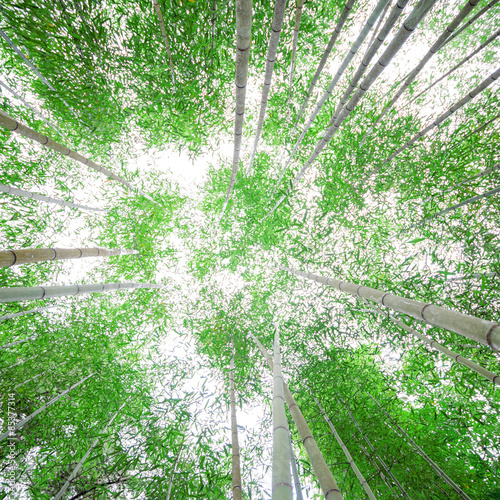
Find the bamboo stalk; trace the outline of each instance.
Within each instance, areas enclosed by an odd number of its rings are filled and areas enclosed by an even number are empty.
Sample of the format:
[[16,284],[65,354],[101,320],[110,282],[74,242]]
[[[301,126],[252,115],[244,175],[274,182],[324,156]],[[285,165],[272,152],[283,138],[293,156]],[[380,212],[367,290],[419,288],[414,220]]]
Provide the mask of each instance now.
[[289,157],[282,169],[276,185],[280,183],[284,175],[295,155],[309,129],[317,117],[326,102],[332,93],[338,82],[369,33],[371,29],[384,9],[389,0],[380,0],[366,22],[356,40],[346,54],[335,75],[331,81],[327,89],[323,94],[297,140]]
[[393,107],[400,97],[416,78],[420,72],[428,62],[439,50],[445,43],[463,20],[479,2],[479,0],[467,0],[467,3],[462,8],[452,21],[434,43],[422,59],[408,76],[401,87],[396,93],[388,105],[382,112],[372,127],[376,127],[378,124],[389,111]]
[[414,102],[421,96],[432,88],[445,78],[454,72],[471,59],[496,39],[500,34],[500,28],[484,42],[481,44],[472,52],[434,82],[409,101],[409,106]]
[[48,306],[34,309],[17,313],[8,314],[3,316],[0,316],[0,321],[2,321],[14,318],[39,312],[52,308],[57,307],[54,305],[50,305]]
[[16,341],[0,346],[0,349],[6,349],[28,341],[34,340],[38,337],[34,336],[28,338]]
[[212,31],[211,48],[213,51],[214,47],[214,42],[216,30],[217,7],[217,0],[212,0]]
[[463,98],[441,115],[429,125],[416,134],[405,144],[399,148],[382,162],[380,166],[373,170],[365,176],[363,183],[376,173],[380,171],[382,167],[389,163],[402,152],[409,148],[411,146],[418,140],[432,130],[462,107],[473,99],[497,80],[500,76],[500,67],[474,89],[465,95]]
[[415,300],[401,297],[369,287],[320,276],[280,266],[278,267],[292,274],[330,286],[355,297],[361,297],[398,312],[405,314],[434,326],[446,329],[487,346],[494,350],[500,350],[500,324],[446,309],[432,304],[428,304]]
[[221,214],[221,219],[226,209],[236,180],[236,176],[239,168],[239,161],[242,139],[242,130],[244,119],[247,80],[251,41],[252,15],[252,0],[236,0],[236,24],[237,28],[236,39],[236,68],[235,83],[236,103],[234,133],[234,144],[232,168],[230,183],[223,206]]
[[289,190],[279,199],[262,220],[266,219],[279,207],[286,197],[297,185],[318,156],[334,135],[339,129],[347,117],[355,108],[361,99],[396,54],[401,48],[437,0],[420,0],[413,10],[406,19],[402,26],[375,65],[364,79],[353,96],[345,106],[335,123],[331,125],[325,133],[323,137],[318,143],[305,164],[295,177]]
[[[336,482],[331,473],[303,415],[293,397],[286,383],[283,381],[285,402],[286,402],[309,458],[314,471],[322,489],[326,500],[342,500],[343,497]],[[250,333],[250,337],[254,340],[259,349],[266,360],[270,370],[273,371],[273,360],[260,342],[254,335]]]
[[54,297],[69,296],[74,296],[84,294],[105,292],[118,290],[143,288],[162,289],[167,288],[163,285],[146,283],[99,283],[101,284],[78,285],[38,287],[24,287],[0,288],[0,303],[21,301],[26,300],[40,300]]
[[46,261],[64,260],[95,257],[103,257],[125,255],[138,254],[139,250],[127,249],[113,249],[91,248],[66,249],[56,248],[44,248],[42,249],[27,249],[0,251],[0,267],[11,267],[15,265],[21,265],[27,263],[34,263]]
[[[75,478],[83,466],[85,462],[99,441],[100,437],[96,437],[91,444],[91,445],[85,454],[75,467],[70,475],[64,484],[56,495],[55,494],[54,500],[60,500],[64,496],[66,491],[70,485],[72,480]],[[105,434],[107,430],[111,425],[127,402],[127,399],[120,407],[116,412],[101,432],[100,434]]]
[[180,460],[180,459],[184,444],[184,442],[183,442],[180,447],[179,451],[177,454],[169,481],[169,483],[165,500],[170,500],[170,498],[173,486],[173,483],[176,473],[177,466]]
[[89,207],[84,205],[76,204],[53,198],[41,195],[28,191],[21,190],[13,187],[0,184],[0,192],[7,194],[33,199],[47,203],[51,203],[72,208],[96,211],[108,213],[108,210],[99,208]]
[[300,482],[300,480],[297,463],[294,452],[290,434],[289,436],[290,451],[291,461],[291,468],[294,482],[295,494],[296,500],[303,500],[302,489]]
[[294,135],[300,120],[307,106],[309,100],[313,92],[320,75],[324,67],[334,45],[346,21],[350,11],[351,11],[356,0],[347,0],[344,8],[339,18],[318,66],[309,86],[304,100],[302,104],[293,129],[290,136]]
[[362,474],[359,470],[354,461],[348,450],[334,426],[332,422],[327,415],[325,411],[315,396],[311,394],[325,420],[339,445],[342,449],[347,460],[349,464],[364,490],[368,497],[372,500],[376,500],[375,495]]
[[497,163],[492,166],[469,178],[464,181],[461,182],[442,192],[442,194],[444,194],[454,190],[461,186],[462,186],[476,179],[484,177],[500,168],[500,163]]
[[233,500],[242,500],[242,486],[240,464],[240,457],[238,437],[238,431],[236,413],[235,388],[234,387],[234,345],[233,347],[233,352],[230,365],[230,373],[229,377],[230,383],[230,403],[231,421],[232,443],[232,484]]
[[271,35],[268,48],[266,65],[259,116],[255,138],[248,169],[247,174],[251,174],[254,159],[262,130],[267,107],[268,97],[272,80],[273,70],[277,55],[277,50],[280,39],[281,32],[286,4],[286,0],[275,0],[275,3]]
[[354,379],[355,381],[366,394],[374,401],[384,414],[394,426],[420,456],[426,460],[427,462],[444,481],[453,488],[458,495],[465,500],[471,500],[469,496],[436,464],[396,422],[370,393],[364,389],[361,383]]
[[294,35],[292,43],[292,51],[290,71],[289,84],[289,103],[290,105],[291,94],[291,90],[293,86],[293,80],[295,65],[296,51],[297,49],[299,32],[304,0],[297,0],[296,7],[295,21],[294,30]]
[[290,465],[289,429],[285,411],[284,400],[284,382],[281,369],[281,361],[279,337],[279,328],[275,325],[273,372],[273,399],[272,406],[273,428],[273,457],[272,480],[272,500],[292,500],[292,496],[293,489],[291,484]]
[[0,441],[1,441],[9,436],[12,436],[14,432],[22,428],[35,417],[40,413],[50,406],[58,401],[72,390],[80,385],[96,373],[92,373],[86,377],[70,387],[51,400],[40,408],[35,411],[27,417],[21,420],[14,425],[12,429],[0,435]]
[[15,390],[29,382],[41,376],[44,373],[40,373],[21,383],[16,385],[14,388],[14,390]]
[[60,144],[46,136],[17,121],[2,111],[0,111],[0,125],[9,130],[14,131],[25,137],[33,140],[39,143],[43,146],[75,160],[80,163],[87,166],[92,169],[103,174],[112,179],[120,183],[133,191],[137,191],[138,193],[154,203],[157,203],[151,198],[136,187],[122,178],[91,160],[83,156],[67,147]]
[[175,77],[174,68],[172,59],[166,30],[164,20],[158,0],[152,0],[153,7],[157,15],[162,35],[169,61],[171,71],[171,75],[173,87],[173,90],[175,91],[176,82]]

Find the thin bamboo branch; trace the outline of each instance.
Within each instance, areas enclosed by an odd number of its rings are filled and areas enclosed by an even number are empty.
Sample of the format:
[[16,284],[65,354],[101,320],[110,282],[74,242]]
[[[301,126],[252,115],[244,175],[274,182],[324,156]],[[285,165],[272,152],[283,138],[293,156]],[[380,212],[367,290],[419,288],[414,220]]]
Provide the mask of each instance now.
[[16,341],[0,346],[0,349],[6,349],[28,341],[34,340],[38,337],[34,336],[28,338]]
[[295,21],[294,30],[294,35],[292,43],[292,51],[290,71],[289,82],[289,105],[290,103],[291,96],[291,92],[293,85],[293,78],[294,74],[296,53],[297,49],[299,32],[304,0],[297,0],[296,7]]
[[342,449],[350,466],[355,474],[368,497],[372,500],[375,500],[376,498],[372,490],[368,484],[366,480],[356,465],[352,457],[337,431],[334,426],[332,422],[327,415],[325,411],[315,396],[311,394],[325,420],[339,445]]
[[234,346],[232,346],[232,356],[230,366],[230,372],[229,376],[230,386],[230,402],[231,422],[232,444],[232,484],[233,500],[242,500],[242,487],[240,463],[240,457],[238,437],[238,432],[236,412],[235,390],[234,383]]
[[72,208],[102,212],[106,213],[109,211],[106,209],[96,208],[64,201],[50,197],[45,196],[35,193],[28,191],[21,190],[16,188],[0,184],[0,192],[7,194],[33,199],[47,203],[51,203]]
[[292,500],[292,495],[293,489],[291,484],[290,467],[290,461],[289,430],[285,411],[284,400],[284,382],[281,369],[281,361],[279,337],[279,328],[275,325],[273,372],[274,381],[273,384],[273,399],[272,406],[273,428],[273,456],[272,479],[272,500]]
[[420,0],[406,20],[378,61],[361,83],[355,93],[346,105],[334,124],[326,131],[323,137],[318,143],[305,164],[295,177],[289,190],[277,202],[266,215],[263,220],[270,216],[281,204],[297,185],[318,156],[344,122],[349,114],[353,111],[361,99],[396,54],[401,48],[437,0]]
[[64,391],[27,417],[23,419],[18,422],[10,429],[6,432],[0,435],[0,441],[10,436],[14,435],[14,432],[19,430],[45,409],[58,401],[72,390],[80,385],[96,373],[92,373],[86,377],[70,387]]
[[34,263],[46,261],[64,260],[95,257],[103,257],[125,255],[138,254],[139,250],[129,249],[115,249],[87,248],[70,249],[52,248],[45,248],[41,249],[27,249],[0,251],[0,267],[10,267],[20,265],[27,263]]
[[168,40],[166,29],[163,16],[161,10],[158,0],[152,0],[153,7],[157,15],[162,35],[170,65],[173,89],[175,92],[176,83],[173,63],[170,50],[170,46]]
[[177,454],[173,469],[172,468],[172,473],[170,476],[169,483],[165,500],[170,500],[172,490],[173,486],[173,482],[176,474],[176,469],[180,460],[184,444],[185,443],[182,443],[178,453]]
[[34,309],[17,313],[8,314],[3,316],[0,316],[0,321],[2,321],[14,318],[39,312],[52,308],[57,307],[54,305],[50,305],[48,306]]
[[216,31],[216,27],[217,9],[217,0],[212,0],[212,21],[211,48],[213,51],[214,47],[214,43]]
[[146,283],[102,283],[100,284],[78,285],[39,287],[26,287],[0,288],[0,303],[21,301],[26,300],[38,300],[64,296],[74,296],[83,294],[96,293],[128,289],[148,288],[151,289],[162,289],[167,288],[163,285]]
[[[286,383],[283,381],[285,402],[286,402],[309,458],[314,471],[322,489],[326,500],[342,500],[343,497],[337,484],[330,471],[303,415],[293,397]],[[273,360],[260,342],[251,332],[249,336],[253,339],[267,362],[270,370],[273,371]]]
[[15,390],[29,382],[41,376],[44,373],[40,373],[21,383],[16,385],[14,388],[14,390]]
[[437,327],[446,329],[487,346],[494,350],[500,350],[500,324],[493,322],[446,309],[432,304],[428,304],[415,300],[401,297],[369,287],[342,281],[332,278],[328,278],[280,266],[279,268],[297,276],[330,286],[355,297],[361,297],[393,310],[407,315]]
[[62,145],[42,134],[17,121],[2,111],[0,111],[0,125],[9,130],[14,131],[25,137],[33,140],[39,143],[46,148],[56,151],[94,170],[103,174],[112,179],[117,181],[126,187],[138,193],[154,203],[155,201],[132,184],[126,181],[109,170],[101,166],[67,147]]
[[266,65],[258,123],[247,174],[250,175],[252,172],[253,163],[262,130],[266,112],[269,92],[272,81],[273,70],[277,55],[278,44],[279,44],[286,4],[286,0],[275,0],[275,3],[271,35],[268,48]]
[[236,177],[239,167],[239,161],[242,139],[242,131],[244,119],[246,92],[248,69],[251,40],[252,16],[252,0],[236,0],[236,24],[237,28],[236,39],[236,68],[235,83],[236,103],[234,133],[234,144],[232,170],[230,182],[220,217],[222,218],[229,202],[234,185],[236,181]]
[[296,500],[303,500],[302,489],[300,482],[300,480],[297,463],[294,452],[290,434],[289,436],[290,451],[291,461],[291,467],[294,483],[295,494]]

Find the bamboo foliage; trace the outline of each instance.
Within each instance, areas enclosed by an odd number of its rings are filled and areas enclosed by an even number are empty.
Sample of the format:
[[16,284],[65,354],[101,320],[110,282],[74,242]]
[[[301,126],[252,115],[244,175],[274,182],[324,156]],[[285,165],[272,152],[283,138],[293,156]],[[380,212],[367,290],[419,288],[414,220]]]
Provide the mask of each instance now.
[[357,38],[345,56],[330,84],[316,105],[314,111],[307,122],[295,144],[293,149],[287,161],[283,167],[277,182],[278,185],[283,177],[309,129],[315,120],[324,105],[329,98],[338,82],[369,33],[375,23],[380,16],[386,5],[388,4],[389,0],[380,0],[366,22]]
[[290,135],[293,136],[303,114],[308,104],[308,102],[313,92],[320,75],[332,50],[345,23],[350,12],[354,6],[355,0],[348,0],[338,20],[317,68],[309,86],[299,112],[293,129]]
[[267,107],[268,97],[272,80],[273,70],[277,55],[277,51],[281,33],[286,4],[286,0],[275,0],[275,5],[270,39],[267,54],[266,66],[259,116],[255,138],[247,173],[251,174],[254,159],[261,134]]
[[12,429],[0,435],[0,441],[5,440],[8,436],[22,428],[34,418],[43,411],[50,406],[57,402],[74,389],[82,384],[96,373],[92,373],[62,392],[57,396],[25,418],[19,421],[14,425],[13,424]]
[[496,350],[500,350],[500,324],[467,315],[430,304],[423,303],[419,301],[401,297],[366,286],[349,283],[332,278],[328,278],[280,266],[280,269],[304,278],[326,285],[353,296],[369,300],[393,310],[423,321],[431,325],[449,330]]
[[26,311],[21,311],[23,312],[9,314],[2,316],[0,316],[0,321],[11,319],[22,316],[36,313],[56,307],[53,305],[49,305],[49,306],[38,308],[33,309]]
[[[343,497],[337,484],[331,473],[303,415],[289,389],[287,384],[283,381],[285,401],[291,414],[301,439],[326,500],[342,500]],[[249,334],[256,344],[267,362],[269,369],[273,372],[273,360],[267,351],[258,339],[253,334]]]
[[50,203],[55,204],[62,206],[66,206],[70,208],[74,208],[82,210],[88,210],[102,212],[108,212],[108,210],[99,208],[84,206],[86,205],[77,204],[42,195],[32,192],[19,189],[13,187],[0,184],[0,192],[11,195],[16,196],[32,199],[46,203]]
[[165,289],[164,285],[148,283],[102,283],[100,284],[78,285],[39,287],[24,287],[0,288],[0,303],[24,301],[25,300],[41,300],[55,297],[70,296],[74,296],[84,294],[97,293],[120,290],[145,288],[152,289]]
[[332,422],[319,402],[313,394],[312,396],[318,407],[323,417],[327,423],[329,427],[337,442],[342,449],[350,466],[355,474],[367,495],[371,500],[375,500],[376,498],[373,492],[368,483],[362,474],[359,470],[354,461],[348,450],[334,426]]
[[373,126],[376,126],[396,103],[400,97],[416,78],[420,72],[434,55],[435,55],[463,20],[479,2],[479,0],[468,0],[464,7],[459,12],[434,43],[426,54],[408,76],[401,87],[394,96],[387,107],[383,111]]
[[55,248],[47,248],[45,249],[27,249],[0,251],[0,267],[10,267],[15,265],[19,265],[27,263],[34,263],[46,261],[64,260],[95,257],[103,257],[123,255],[139,254],[139,250],[127,249],[112,249],[90,248],[67,249]]
[[424,128],[416,134],[406,143],[385,159],[380,166],[373,170],[365,177],[365,181],[380,170],[384,166],[389,163],[402,152],[409,148],[411,146],[418,140],[440,124],[462,107],[473,99],[497,80],[500,76],[500,67],[474,89],[465,95],[463,98],[441,115],[429,125]]
[[275,326],[273,373],[274,380],[273,385],[272,419],[273,419],[273,451],[272,484],[272,500],[292,500],[292,490],[290,471],[290,460],[289,429],[285,411],[284,400],[284,383],[281,368],[281,359],[278,327]]
[[172,83],[174,91],[176,85],[174,69],[172,58],[165,25],[164,20],[158,0],[152,0],[153,7],[157,15],[162,35],[170,65]]
[[236,41],[236,72],[235,81],[236,103],[234,133],[234,146],[231,178],[228,190],[223,206],[221,216],[222,217],[227,207],[236,180],[236,176],[239,168],[239,160],[241,148],[245,107],[246,90],[251,39],[252,17],[252,0],[236,0],[236,24],[237,28]]
[[291,92],[293,84],[293,80],[295,64],[295,60],[299,34],[301,17],[302,16],[303,2],[305,0],[297,0],[296,9],[294,31],[294,35],[292,43],[292,52],[290,68],[289,87],[289,100],[291,97]]
[[361,83],[356,91],[335,121],[327,130],[309,157],[305,164],[295,177],[288,192],[282,196],[266,215],[264,219],[268,217],[279,207],[286,197],[297,185],[318,156],[334,135],[339,129],[347,117],[355,108],[363,96],[401,48],[434,4],[436,0],[420,0],[403,24],[395,36],[378,61]]
[[62,145],[42,134],[17,121],[2,111],[0,111],[0,125],[9,130],[14,131],[27,138],[35,141],[47,148],[58,152],[96,171],[101,173],[125,186],[133,191],[137,191],[138,193],[154,203],[157,203],[151,198],[136,187],[122,178],[91,160],[83,156],[67,147]]
[[241,479],[240,458],[238,436],[238,432],[236,412],[235,388],[234,386],[234,347],[231,360],[229,377],[230,383],[230,404],[231,418],[232,452],[232,484],[233,500],[242,500],[242,484]]

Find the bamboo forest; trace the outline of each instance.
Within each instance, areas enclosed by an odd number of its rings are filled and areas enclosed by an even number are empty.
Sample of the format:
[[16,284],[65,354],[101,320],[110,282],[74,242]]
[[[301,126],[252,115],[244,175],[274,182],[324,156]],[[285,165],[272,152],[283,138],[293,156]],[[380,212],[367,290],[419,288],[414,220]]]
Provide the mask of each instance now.
[[500,187],[500,0],[3,0],[0,11],[0,499],[19,500],[351,499],[500,500]]

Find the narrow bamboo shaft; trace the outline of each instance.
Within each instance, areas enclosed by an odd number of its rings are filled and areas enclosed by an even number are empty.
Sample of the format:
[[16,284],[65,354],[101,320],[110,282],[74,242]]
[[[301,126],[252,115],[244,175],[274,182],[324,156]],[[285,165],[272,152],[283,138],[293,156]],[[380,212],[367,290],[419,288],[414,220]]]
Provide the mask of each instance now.
[[26,191],[0,184],[0,192],[8,194],[15,196],[19,196],[40,201],[47,203],[51,203],[72,208],[87,210],[97,211],[102,212],[108,212],[108,210],[99,208],[89,207],[84,205],[76,204],[53,198],[41,195],[28,191]]
[[481,44],[472,52],[434,82],[414,97],[409,103],[410,105],[415,101],[422,95],[427,92],[445,78],[457,70],[481,51],[496,39],[500,34],[500,28],[484,42]]
[[[75,467],[70,475],[67,479],[64,484],[56,495],[55,494],[54,500],[58,500],[62,499],[66,491],[83,466],[85,462],[90,455],[97,444],[100,438],[96,437],[91,444],[88,450]],[[121,410],[126,405],[127,401],[125,401],[115,413],[107,424],[101,432],[101,434],[105,434],[108,429],[116,418]]]
[[11,435],[16,431],[20,429],[26,425],[30,421],[40,413],[50,406],[58,401],[67,394],[74,389],[85,382],[88,379],[96,373],[92,373],[86,377],[62,392],[40,408],[35,411],[27,417],[21,420],[14,425],[12,430],[10,430],[0,435],[0,441],[1,441]]
[[294,452],[292,444],[291,437],[289,436],[290,453],[291,459],[291,468],[293,477],[295,493],[296,500],[303,500],[302,489],[298,469],[297,463]]
[[380,0],[366,22],[357,38],[345,55],[343,60],[328,87],[318,102],[312,114],[303,129],[295,144],[293,149],[286,163],[282,169],[280,176],[277,183],[281,182],[283,176],[295,155],[309,129],[316,119],[322,108],[333,92],[338,82],[369,33],[373,26],[384,9],[389,0]]
[[236,0],[236,25],[237,29],[236,38],[236,67],[235,84],[236,102],[234,132],[234,146],[231,178],[227,194],[222,208],[221,217],[223,216],[228,204],[236,181],[236,177],[239,167],[239,162],[242,140],[248,70],[251,41],[252,13],[252,0]]
[[334,123],[328,128],[323,137],[318,143],[305,164],[295,177],[288,192],[279,199],[262,220],[266,219],[279,207],[286,197],[297,185],[324,148],[339,129],[348,116],[355,108],[361,99],[396,54],[401,48],[437,0],[420,0],[403,24],[378,61],[361,83]]
[[[337,484],[331,473],[303,415],[293,397],[286,383],[283,381],[285,401],[288,407],[298,431],[314,471],[322,489],[326,500],[342,500],[343,497]],[[252,334],[249,336],[254,340],[265,359],[271,371],[273,371],[273,360],[258,339]]]
[[232,484],[233,500],[242,500],[242,484],[241,480],[240,457],[238,437],[238,432],[236,412],[235,390],[234,383],[234,348],[233,351],[233,356],[231,359],[229,379],[230,383],[230,400],[231,422],[232,444]]
[[9,366],[2,369],[2,371],[4,370],[8,370],[15,367],[25,363],[27,361],[29,361],[35,359],[36,356],[32,356],[32,357],[23,360],[22,358],[19,362],[18,362],[14,364]]
[[402,497],[407,498],[408,500],[412,500],[408,494],[399,481],[394,475],[390,468],[385,462],[373,445],[371,441],[365,433],[363,429],[359,423],[356,419],[344,400],[340,396],[336,391],[334,391],[337,397],[342,404],[345,408],[350,418],[354,424],[360,434],[360,435],[372,452],[371,455],[375,457],[389,477],[390,477],[401,493]]
[[21,301],[26,300],[38,300],[64,296],[72,296],[93,293],[97,293],[127,289],[145,288],[164,289],[164,285],[145,283],[99,283],[101,284],[81,285],[55,286],[0,288],[0,303]]
[[418,454],[424,458],[427,462],[444,481],[452,487],[459,496],[465,500],[471,500],[469,496],[436,464],[396,422],[372,395],[364,389],[361,383],[356,380],[356,382],[365,393],[374,401],[384,414],[404,438],[406,438],[408,442]]
[[412,71],[408,76],[401,87],[392,99],[387,107],[383,111],[375,123],[375,127],[396,103],[400,97],[416,78],[420,72],[426,65],[428,62],[439,50],[463,20],[479,2],[479,0],[467,0],[467,2],[444,31],[437,39],[423,58]]
[[171,77],[174,90],[175,92],[175,85],[176,85],[174,69],[169,43],[163,16],[161,10],[158,0],[152,0],[153,7],[157,15],[161,31],[167,54],[169,61],[171,73]]
[[44,249],[27,249],[0,251],[0,267],[10,267],[15,265],[19,265],[27,263],[34,263],[46,261],[63,260],[75,259],[93,257],[103,257],[124,255],[139,254],[138,250],[128,249],[118,249],[84,248],[72,249],[46,248]]
[[497,114],[486,122],[479,126],[475,129],[462,138],[464,140],[477,133],[481,131],[485,128],[490,124],[499,118],[500,118],[500,114]]
[[467,315],[431,304],[427,304],[416,300],[400,297],[389,293],[365,286],[342,281],[332,278],[328,278],[279,266],[283,270],[301,277],[330,286],[355,297],[361,297],[401,313],[406,314],[431,325],[449,330],[496,350],[500,350],[500,325],[494,322]]
[[476,179],[484,177],[500,168],[500,163],[495,164],[489,168],[484,170],[477,174],[453,186],[442,192],[444,194],[454,190],[461,186],[462,186],[471,182]]
[[19,122],[2,111],[0,111],[0,125],[9,130],[14,131],[25,137],[33,140],[39,143],[43,146],[75,160],[80,163],[87,166],[92,169],[103,174],[112,179],[120,183],[131,190],[136,191],[141,195],[154,203],[157,203],[151,198],[136,187],[122,178],[91,160],[83,156],[67,147],[60,144],[46,136],[38,132]]
[[307,107],[310,98],[313,92],[320,75],[324,67],[334,45],[346,21],[348,16],[354,5],[355,0],[347,0],[344,8],[339,18],[318,66],[309,86],[304,100],[302,104],[293,129],[290,135],[292,137],[294,135],[303,113]]
[[169,483],[166,495],[165,500],[170,500],[173,486],[173,482],[175,477],[178,464],[180,460],[183,449],[184,443],[182,443],[176,457],[172,472],[170,476]]
[[216,0],[212,0],[212,25],[211,44],[211,48],[213,51],[214,47],[214,43],[216,31],[217,8],[217,2]]
[[16,341],[0,346],[0,349],[6,349],[20,344],[26,342],[33,340],[34,340],[38,337],[34,336],[28,338]]
[[20,387],[41,376],[44,373],[40,373],[21,383],[16,385],[14,388],[14,390],[18,389]]
[[364,182],[377,172],[384,166],[389,163],[401,153],[410,147],[418,140],[440,124],[462,107],[473,99],[497,80],[500,76],[500,68],[499,68],[474,89],[465,95],[463,98],[441,115],[429,125],[413,136],[409,141],[399,148],[382,162],[380,166],[373,170],[365,177]]
[[284,392],[284,382],[281,369],[281,359],[279,339],[279,330],[276,325],[275,328],[273,370],[273,397],[272,408],[273,430],[273,456],[272,479],[272,500],[292,500],[293,489],[291,484],[290,467],[290,461],[289,430],[285,411]]
[[368,484],[366,480],[356,465],[351,455],[334,426],[332,422],[327,415],[325,411],[317,399],[313,394],[312,396],[329,427],[336,440],[343,451],[349,464],[364,490],[367,495],[371,500],[375,500],[376,498],[372,490]]
[[372,46],[383,22],[391,4],[391,2],[388,2],[380,15],[374,30],[373,30],[371,38],[370,38],[365,51],[365,55],[363,56],[363,60],[366,56],[366,55]]
[[267,108],[268,97],[272,80],[273,70],[277,55],[277,51],[280,39],[286,4],[287,0],[275,0],[275,4],[270,41],[269,42],[263,88],[260,108],[255,139],[249,163],[248,174],[251,174],[254,160],[261,134]]
[[0,316],[0,321],[2,321],[14,318],[39,312],[55,307],[54,305],[50,305],[45,307],[37,308],[30,310],[17,313],[8,314],[3,316]]
[[294,31],[294,35],[292,43],[292,52],[290,69],[289,86],[289,102],[291,97],[291,91],[293,84],[293,80],[295,64],[296,52],[297,49],[299,32],[304,0],[297,0],[296,9]]

